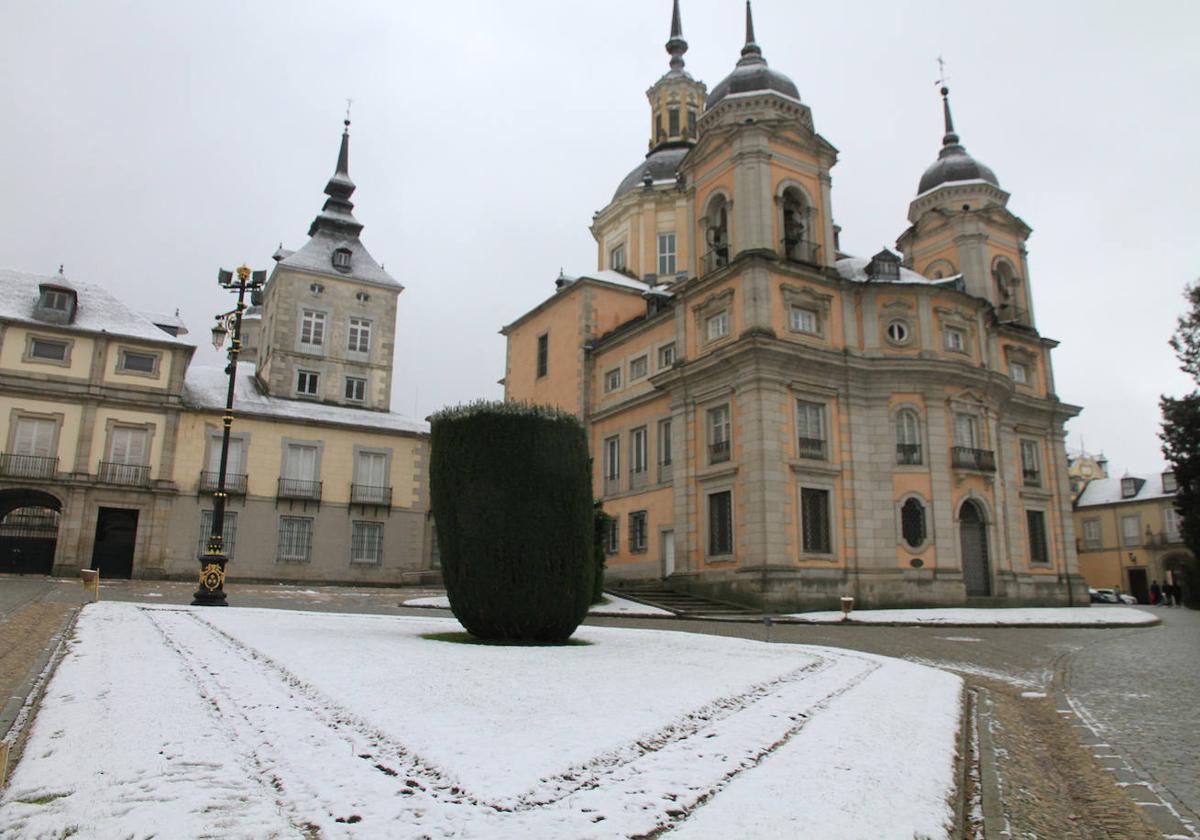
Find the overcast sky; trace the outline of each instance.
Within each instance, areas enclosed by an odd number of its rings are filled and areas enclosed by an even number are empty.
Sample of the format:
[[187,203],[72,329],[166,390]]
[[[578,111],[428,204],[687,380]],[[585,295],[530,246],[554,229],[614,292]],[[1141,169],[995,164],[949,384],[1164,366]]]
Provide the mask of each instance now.
[[[275,246],[300,247],[334,165],[346,98],[353,97],[351,167],[365,245],[406,288],[400,300],[393,410],[422,417],[444,405],[501,394],[505,345],[497,330],[551,294],[560,266],[577,273],[595,269],[596,249],[587,224],[646,151],[649,119],[645,91],[667,68],[670,0],[456,2],[80,2],[5,0],[0,37],[0,266],[48,274],[64,263],[68,278],[104,285],[138,309],[180,310],[199,344],[198,363],[218,363],[207,341],[212,315],[233,304],[214,282],[218,266],[269,268]],[[821,134],[841,151],[832,191],[844,250],[866,257],[896,242],[922,171],[936,158],[942,133],[936,57],[945,57],[957,128],[968,151],[995,171],[1014,211],[1030,225],[1030,280],[1039,330],[1063,343],[1053,354],[1059,396],[1085,410],[1070,426],[1070,445],[1107,453],[1117,474],[1160,469],[1157,397],[1190,389],[1167,345],[1186,283],[1200,275],[1200,167],[1197,163],[1200,2],[1008,1],[1002,3],[756,0],[756,35],[769,63],[795,80]],[[711,88],[734,67],[744,37],[742,0],[681,0],[688,70]]]

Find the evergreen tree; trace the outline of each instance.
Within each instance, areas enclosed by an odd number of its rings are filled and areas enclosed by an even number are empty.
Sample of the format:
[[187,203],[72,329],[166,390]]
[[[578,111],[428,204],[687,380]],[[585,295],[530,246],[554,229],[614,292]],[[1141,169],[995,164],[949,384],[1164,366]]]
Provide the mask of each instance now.
[[[1160,401],[1163,422],[1162,435],[1164,456],[1174,471],[1178,487],[1175,504],[1181,519],[1182,536],[1193,556],[1183,567],[1184,602],[1189,607],[1200,608],[1200,550],[1200,390],[1195,390],[1190,394],[1177,399],[1163,396]],[[1200,281],[1187,287],[1185,295],[1189,308],[1177,321],[1177,329],[1169,341],[1180,362],[1181,369],[1188,373],[1200,384]]]

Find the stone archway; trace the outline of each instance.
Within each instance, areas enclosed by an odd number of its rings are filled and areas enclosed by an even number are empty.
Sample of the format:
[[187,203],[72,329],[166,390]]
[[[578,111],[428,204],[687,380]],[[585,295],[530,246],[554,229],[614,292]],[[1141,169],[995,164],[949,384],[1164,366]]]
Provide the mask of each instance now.
[[19,488],[0,491],[0,571],[21,574],[50,574],[53,567],[62,505],[61,501],[53,495],[35,489]]
[[979,597],[990,596],[992,592],[988,553],[987,525],[983,512],[977,502],[969,499],[963,502],[959,512],[959,523],[961,556],[966,593],[968,597]]

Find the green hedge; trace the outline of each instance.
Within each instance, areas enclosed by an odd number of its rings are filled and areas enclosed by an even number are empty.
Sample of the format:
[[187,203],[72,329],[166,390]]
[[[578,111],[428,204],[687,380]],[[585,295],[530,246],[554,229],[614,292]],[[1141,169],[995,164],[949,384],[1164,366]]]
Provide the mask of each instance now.
[[594,583],[593,522],[589,449],[583,425],[572,415],[550,408],[520,404],[481,402],[440,411],[431,418],[430,502],[437,523],[444,581],[453,612],[468,632],[480,638],[522,641],[560,641],[569,638],[588,611]]
[[606,557],[605,541],[607,533],[608,523],[612,517],[602,509],[602,502],[598,500],[594,503],[593,538],[594,579],[591,602],[593,604],[597,604],[603,601],[604,572]]

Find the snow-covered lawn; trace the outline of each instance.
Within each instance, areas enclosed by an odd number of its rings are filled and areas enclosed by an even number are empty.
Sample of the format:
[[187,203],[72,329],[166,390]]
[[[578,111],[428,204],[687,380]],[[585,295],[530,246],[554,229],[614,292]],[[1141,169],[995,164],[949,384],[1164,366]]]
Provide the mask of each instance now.
[[[675,615],[668,610],[632,601],[610,594],[606,594],[603,602],[592,606],[589,610],[589,614],[599,616],[625,615],[630,616],[670,616]],[[410,607],[450,609],[449,597],[442,595],[409,599],[403,602],[402,606]]]
[[[855,610],[849,614],[852,622],[909,625],[989,626],[1018,625],[1051,626],[1122,625],[1137,625],[1158,623],[1158,617],[1150,613],[1129,607],[1107,606],[1087,607],[1013,608],[954,608]],[[821,623],[840,622],[843,616],[839,610],[789,614],[785,618],[801,622]]]
[[570,646],[510,647],[455,643],[461,628],[452,619],[101,603],[85,607],[69,650],[47,690],[23,758],[0,798],[0,837],[199,837],[564,838],[640,836],[664,828],[684,837],[903,838],[945,836],[950,820],[961,681],[953,675],[916,664],[848,651],[660,631],[581,627]]

